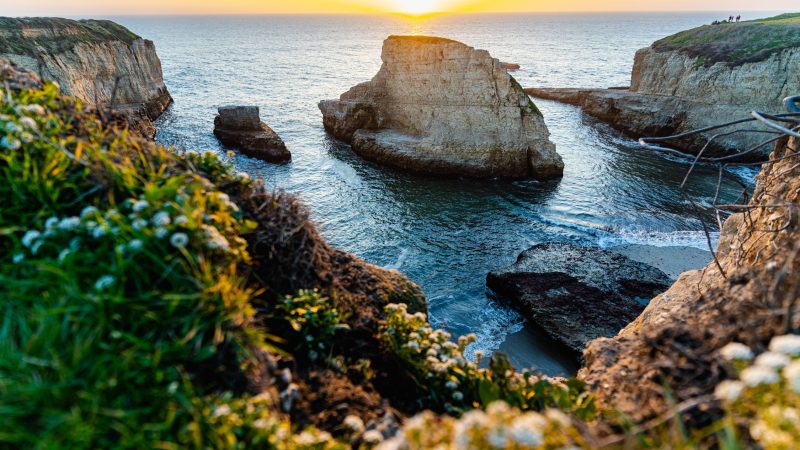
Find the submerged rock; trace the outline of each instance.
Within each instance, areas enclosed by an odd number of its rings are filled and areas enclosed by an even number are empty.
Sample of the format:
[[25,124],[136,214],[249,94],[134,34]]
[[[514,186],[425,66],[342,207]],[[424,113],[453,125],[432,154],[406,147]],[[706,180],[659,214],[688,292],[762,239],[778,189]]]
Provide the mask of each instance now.
[[491,57],[488,53],[448,39],[417,36],[391,36],[384,42],[381,69],[371,81],[357,85],[337,99],[320,102],[325,128],[336,137],[352,144],[353,150],[366,159],[398,168],[417,172],[485,177],[501,176],[512,177],[559,178],[563,172],[563,162],[548,138],[549,134],[540,112],[498,60]]
[[218,114],[214,121],[214,133],[224,145],[236,148],[248,156],[269,162],[278,163],[286,162],[291,160],[291,154],[282,140],[269,126],[260,120],[259,108],[254,106],[225,106],[218,108]]
[[73,20],[57,18],[0,18],[0,58],[5,58],[24,68],[34,71],[44,78],[58,82],[64,94],[78,98],[101,111],[111,109],[124,114],[131,129],[150,139],[156,136],[152,122],[166,110],[172,101],[163,80],[161,64],[152,41],[143,39],[119,24],[104,20]]
[[[765,19],[732,24],[708,25],[669,36],[635,53],[630,89],[580,89],[538,88],[526,89],[526,93],[539,98],[550,99],[578,105],[587,113],[634,137],[667,136],[744,118],[754,109],[768,113],[782,112],[782,98],[800,93],[800,17]],[[756,133],[735,133],[720,135],[703,155],[708,156],[731,155],[755,146],[773,136]],[[718,130],[711,130],[670,143],[674,147],[695,155]],[[765,146],[762,150],[740,158],[745,161],[764,160],[770,146]],[[740,125],[741,129],[754,128],[753,122]],[[767,36],[782,36],[769,40]]]
[[668,288],[671,280],[666,274],[655,268],[610,251],[561,243],[543,243],[522,252],[513,266],[487,274],[487,285],[499,296],[513,305],[532,323],[556,341],[563,344],[578,355],[582,352],[586,343],[595,338],[613,336],[641,313],[647,300]]

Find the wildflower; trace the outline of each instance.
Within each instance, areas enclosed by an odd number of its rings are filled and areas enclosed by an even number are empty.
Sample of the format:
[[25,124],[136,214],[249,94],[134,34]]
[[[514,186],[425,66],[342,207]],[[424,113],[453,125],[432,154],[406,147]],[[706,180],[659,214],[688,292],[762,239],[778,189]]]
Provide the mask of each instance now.
[[17,108],[20,112],[24,112],[31,113],[37,115],[45,115],[45,108],[38,104],[28,104],[26,105],[22,105]]
[[188,243],[188,236],[184,233],[175,233],[171,236],[170,240],[170,244],[174,247],[179,248],[184,248]]
[[228,405],[224,404],[219,406],[218,406],[214,409],[213,413],[213,417],[222,417],[227,416],[231,414],[231,409]]
[[782,353],[774,352],[771,351],[760,354],[754,361],[755,365],[768,367],[774,369],[780,369],[786,366],[791,362],[788,356]]
[[24,259],[25,255],[22,253],[17,253],[13,255],[12,260],[14,264],[18,264],[22,262]]
[[177,217],[176,217],[174,221],[175,224],[178,225],[185,225],[188,223],[188,219],[185,215],[181,215]]
[[794,392],[800,393],[800,361],[796,361],[786,366],[783,370],[783,375],[789,385]]
[[454,391],[456,392],[453,392],[452,397],[455,401],[462,401],[464,397],[462,392],[458,391]]
[[316,361],[318,359],[319,355],[315,350],[310,350],[308,355],[310,360],[312,361]]
[[413,332],[408,335],[408,338],[414,340],[418,340],[420,337],[419,333]]
[[531,412],[522,415],[514,419],[509,428],[509,434],[512,440],[523,446],[535,447],[543,444],[543,431],[547,426],[547,420],[540,414]]
[[716,387],[714,393],[717,398],[726,402],[732,402],[738,399],[741,395],[745,387],[743,382],[735,380],[726,380],[719,383]]
[[7,132],[14,133],[18,132],[20,129],[18,125],[15,123],[10,121],[5,125],[5,129]]
[[506,447],[507,438],[505,433],[505,429],[501,427],[493,428],[486,436],[491,447],[499,449],[502,449]]
[[458,388],[458,382],[454,380],[450,380],[446,382],[446,387],[451,390],[454,390]]
[[91,232],[94,239],[98,239],[106,235],[107,233],[105,226],[95,226],[92,230]]
[[71,250],[69,249],[64,249],[59,253],[58,257],[58,261],[60,262],[63,262],[71,252]]
[[206,246],[211,249],[216,249],[224,251],[228,251],[230,247],[228,240],[223,236],[222,236],[216,228],[211,226],[203,226],[206,242]]
[[269,421],[266,420],[262,418],[258,419],[253,422],[253,427],[259,429],[265,429],[269,428],[270,424]]
[[59,222],[60,221],[58,217],[53,216],[53,217],[48,218],[45,222],[45,229],[48,230],[52,230],[56,228]]
[[73,251],[77,251],[80,247],[80,245],[81,243],[79,238],[74,238],[70,241],[69,245],[69,249]]
[[33,141],[33,136],[32,134],[27,132],[24,132],[20,134],[20,139],[22,143],[29,143]]
[[250,178],[249,174],[245,172],[239,172],[235,174],[236,178],[242,181],[248,181]]
[[485,354],[481,351],[475,351],[474,353],[476,362],[478,362],[483,359],[484,355]]
[[416,341],[412,341],[414,340],[410,341],[405,345],[410,349],[415,351],[419,350],[419,343]]
[[348,415],[344,420],[343,424],[345,428],[355,434],[359,434],[363,432],[365,427],[363,420],[359,416],[353,415]]
[[549,409],[545,411],[545,416],[552,422],[556,423],[562,427],[569,427],[572,423],[571,419],[563,412],[557,409]]
[[80,224],[80,218],[76,217],[69,217],[61,220],[58,225],[58,229],[65,231],[71,231],[77,228]]
[[36,240],[38,240],[41,235],[40,231],[34,230],[30,230],[26,232],[21,241],[22,245],[29,248],[33,245]]
[[38,252],[39,248],[43,245],[44,241],[40,240],[36,240],[38,241],[34,242],[30,249],[31,253],[31,254],[36,255]]
[[95,207],[90,205],[83,208],[79,216],[83,219],[98,212],[98,209]]
[[21,146],[21,141],[17,139],[13,138],[8,138],[7,136],[3,136],[0,140],[0,147],[2,147],[11,150],[18,150]]
[[106,290],[113,285],[116,281],[115,277],[111,275],[106,275],[101,277],[95,282],[94,286],[95,290],[100,291]]
[[427,318],[425,314],[421,312],[418,312],[413,315],[413,316],[418,319],[423,321],[427,320]]
[[362,438],[365,443],[369,445],[375,445],[383,441],[383,436],[381,432],[377,430],[373,429],[365,432]]
[[157,226],[161,226],[161,227],[169,225],[171,223],[171,219],[170,214],[164,211],[160,211],[153,216],[152,223]]
[[769,345],[769,349],[774,352],[782,353],[791,356],[800,356],[800,335],[791,334],[787,335],[777,336],[773,337]]
[[720,353],[723,358],[727,360],[752,360],[754,355],[751,349],[747,346],[743,344],[735,342],[731,342],[725,346],[721,349],[720,348]]
[[169,233],[169,232],[166,228],[160,227],[156,229],[154,234],[157,238],[162,239],[166,237]]
[[139,231],[147,227],[147,221],[143,219],[136,219],[132,221],[131,225],[133,229]]
[[149,207],[149,203],[147,201],[143,200],[138,200],[134,202],[132,206],[132,210],[135,212],[140,212],[144,210]]
[[135,252],[141,251],[143,247],[143,243],[142,241],[138,239],[133,239],[135,240],[131,240],[128,244],[127,247],[130,251]]
[[743,370],[740,376],[741,380],[749,387],[754,387],[763,384],[771,384],[778,381],[778,376],[774,369],[768,367],[755,365],[747,368]]
[[38,126],[35,120],[29,117],[25,116],[24,116],[19,119],[20,126],[21,125],[25,128],[33,130],[36,130]]

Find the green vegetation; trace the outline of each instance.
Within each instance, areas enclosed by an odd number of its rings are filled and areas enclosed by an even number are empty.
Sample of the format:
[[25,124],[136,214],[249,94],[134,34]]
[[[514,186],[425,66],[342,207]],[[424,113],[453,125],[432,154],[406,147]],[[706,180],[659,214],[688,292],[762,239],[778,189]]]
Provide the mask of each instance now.
[[71,50],[76,45],[82,43],[100,43],[112,41],[118,41],[130,45],[140,37],[120,25],[108,20],[75,20],[56,18],[18,18],[0,17],[0,54],[15,54],[35,57],[41,53],[50,54],[55,54]]
[[723,23],[716,25],[706,25],[678,33],[655,42],[652,47],[657,51],[681,51],[701,61],[697,66],[710,66],[717,63],[725,63],[730,66],[738,66],[743,64],[762,61],[777,53],[790,48],[800,47],[800,13],[791,13],[768,18],[736,23]]

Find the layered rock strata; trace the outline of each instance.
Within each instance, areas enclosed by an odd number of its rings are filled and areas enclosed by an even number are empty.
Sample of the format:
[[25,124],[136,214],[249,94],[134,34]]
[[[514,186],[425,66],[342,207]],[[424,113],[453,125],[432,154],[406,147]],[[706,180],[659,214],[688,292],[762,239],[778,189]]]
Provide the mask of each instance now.
[[100,20],[72,20],[56,18],[0,18],[0,56],[37,73],[44,78],[58,82],[65,94],[76,97],[100,110],[112,109],[127,116],[130,128],[151,139],[156,135],[152,122],[166,110],[172,101],[163,80],[161,64],[152,41],[143,39],[122,26],[110,21]]
[[218,114],[214,121],[214,133],[223,144],[237,149],[248,156],[269,162],[278,163],[291,161],[291,154],[282,139],[265,123],[261,121],[259,114],[259,108],[254,106],[226,106],[218,108]]
[[[769,113],[782,112],[782,98],[800,93],[800,18],[769,19],[735,24],[708,25],[667,37],[635,53],[630,89],[586,89],[534,88],[526,89],[526,93],[535,97],[560,101],[580,106],[585,112],[634,137],[663,136],[676,134],[748,117],[750,111],[757,110]],[[707,156],[732,155],[757,145],[771,136],[763,134],[739,132],[718,137],[706,152]],[[672,146],[695,155],[717,131],[709,131],[672,142]],[[762,160],[772,146],[765,146],[762,151],[746,155],[743,160]],[[783,38],[764,41],[764,33]],[[740,125],[740,129],[758,128],[752,123]]]
[[646,264],[634,261],[620,254],[601,249],[584,247],[563,243],[546,243],[537,245],[520,254],[516,262],[510,267],[489,273],[487,277],[487,286],[517,309],[535,326],[573,352],[576,357],[582,352],[586,343],[595,338],[613,336],[640,314],[649,298],[668,289],[671,279],[661,271]]
[[366,159],[386,165],[417,172],[478,177],[533,177],[543,179],[559,178],[563,172],[563,162],[548,138],[549,133],[540,112],[498,60],[491,57],[488,53],[448,39],[416,36],[391,36],[384,42],[381,69],[372,80],[355,86],[336,100],[327,100],[320,103],[325,128],[337,138],[350,143],[354,151]]

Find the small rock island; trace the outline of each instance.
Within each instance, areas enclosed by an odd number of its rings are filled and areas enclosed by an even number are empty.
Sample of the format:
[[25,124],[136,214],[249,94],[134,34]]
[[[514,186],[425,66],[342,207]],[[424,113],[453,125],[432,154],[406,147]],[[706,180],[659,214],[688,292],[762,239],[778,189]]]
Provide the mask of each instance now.
[[549,137],[549,132],[538,109],[503,65],[484,50],[478,50],[456,41],[436,37],[414,36],[390,36],[383,44],[381,69],[372,80],[355,86],[336,100],[326,100],[319,104],[326,130],[336,137],[351,144],[354,151],[367,160],[405,170],[424,173],[478,177],[502,177],[552,179],[562,177],[564,165]]
[[291,154],[282,139],[265,123],[261,121],[258,106],[224,106],[218,108],[218,114],[214,121],[214,133],[223,144],[237,149],[247,156],[274,163],[283,163],[291,160]]

